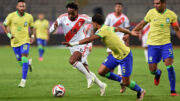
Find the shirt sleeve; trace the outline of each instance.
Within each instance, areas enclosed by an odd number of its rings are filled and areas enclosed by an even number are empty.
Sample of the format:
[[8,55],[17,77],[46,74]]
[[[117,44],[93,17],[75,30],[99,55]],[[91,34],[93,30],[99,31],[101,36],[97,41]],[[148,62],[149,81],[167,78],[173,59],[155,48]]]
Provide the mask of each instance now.
[[171,25],[174,27],[178,26],[178,22],[177,18],[178,18],[176,14],[175,13],[173,14],[172,15]]
[[11,21],[11,15],[8,15],[3,23],[6,27],[7,26],[10,25]]
[[61,26],[63,21],[63,17],[58,17],[60,18],[56,18],[58,19],[56,20],[58,24],[58,26]]
[[150,22],[151,21],[150,17],[151,19],[151,11],[149,10],[144,18],[145,23],[146,22]]
[[104,24],[108,26],[110,25],[110,20],[108,15],[105,20],[105,23]]
[[31,14],[29,26],[32,27],[34,27],[34,20]]
[[129,20],[130,19],[126,18],[124,24],[125,29],[126,28],[130,27]]

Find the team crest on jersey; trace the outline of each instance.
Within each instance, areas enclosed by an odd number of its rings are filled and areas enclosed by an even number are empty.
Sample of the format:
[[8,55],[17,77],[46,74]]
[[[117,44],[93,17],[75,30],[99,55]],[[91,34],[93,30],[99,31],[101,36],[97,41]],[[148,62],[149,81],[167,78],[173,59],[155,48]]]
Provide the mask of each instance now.
[[166,18],[166,23],[170,23],[170,18]]
[[24,23],[24,27],[26,27],[28,23],[26,20]]

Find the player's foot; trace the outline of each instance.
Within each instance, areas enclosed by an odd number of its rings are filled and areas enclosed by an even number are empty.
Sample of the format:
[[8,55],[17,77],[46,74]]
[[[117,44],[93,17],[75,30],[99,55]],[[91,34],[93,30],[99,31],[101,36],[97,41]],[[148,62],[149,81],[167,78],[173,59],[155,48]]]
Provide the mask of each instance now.
[[29,65],[28,63],[29,71],[32,72],[32,65],[31,67],[32,63],[32,59],[29,59]]
[[176,92],[177,91],[171,91],[171,96],[179,96],[178,92],[177,94]]
[[43,61],[43,57],[39,57],[39,61],[43,62],[41,61]]
[[120,93],[122,93],[126,91],[126,86],[124,86],[124,85],[120,83],[121,89],[120,88]]
[[94,83],[94,79],[95,79],[92,75],[92,77],[87,79],[88,85],[87,87],[88,89],[91,88]]
[[26,80],[22,79],[21,80],[19,85],[17,85],[21,88],[24,88],[26,83]]
[[106,87],[107,89],[107,84],[105,83],[103,83],[103,85],[100,89],[101,94],[99,95],[102,96],[105,94]]
[[144,97],[146,93],[147,92],[143,89],[142,91],[137,93],[137,100],[143,100]]
[[160,81],[160,76],[161,78],[162,71],[160,69],[160,75],[155,75],[154,82],[155,85],[158,86]]

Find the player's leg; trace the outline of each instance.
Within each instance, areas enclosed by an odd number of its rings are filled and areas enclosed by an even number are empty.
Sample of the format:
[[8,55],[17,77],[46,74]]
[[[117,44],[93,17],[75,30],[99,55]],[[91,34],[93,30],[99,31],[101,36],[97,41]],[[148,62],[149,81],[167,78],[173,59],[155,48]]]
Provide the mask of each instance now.
[[26,80],[27,76],[28,68],[29,61],[27,57],[28,57],[29,51],[29,47],[31,46],[27,43],[28,44],[25,44],[20,47],[22,58],[21,58],[23,66],[22,64],[22,77],[21,81],[19,85],[19,87],[25,87]]
[[124,86],[128,87],[133,90],[137,92],[137,98],[138,100],[142,100],[144,96],[145,92],[146,91],[142,89],[135,81],[131,80],[130,81],[130,76],[132,72],[133,64],[133,56],[131,52],[130,52],[128,56],[119,63],[121,64],[123,68],[122,69],[122,81]]
[[148,52],[147,47],[144,47],[144,53],[146,62],[148,62]]
[[162,53],[164,62],[168,72],[168,76],[170,84],[171,92],[171,96],[178,96],[178,93],[177,95],[175,87],[176,85],[176,76],[173,64],[173,60],[174,56],[173,55],[173,51],[172,44],[166,44],[168,45],[164,45],[163,48],[163,52]]
[[37,41],[38,47],[39,57],[39,61],[43,61],[43,57],[44,49],[43,44],[43,40],[38,38]]
[[99,79],[93,72],[88,69],[88,63],[87,58],[90,52],[90,50],[87,46],[86,52],[85,50],[82,55],[83,55],[82,58],[82,62],[85,67],[86,67],[92,77],[93,76],[95,78],[94,81],[100,88],[100,90],[101,94],[99,95],[103,96],[105,94],[105,90],[107,86],[107,85],[100,80]]
[[20,66],[22,66],[21,56],[20,47],[13,47],[13,50],[16,56],[17,61],[18,61]]
[[118,66],[119,64],[117,60],[118,59],[115,59],[112,55],[111,53],[104,62],[103,62],[98,71],[99,75],[100,75],[109,79],[112,80],[116,81],[121,82],[122,78],[118,75],[112,72],[111,72],[115,67],[116,69],[117,64]]
[[85,68],[81,61],[82,53],[78,51],[74,51],[76,52],[73,52],[69,60],[69,63],[72,65],[85,75],[88,82],[88,88],[89,88],[93,85],[94,79],[94,77],[90,75],[90,74],[86,68],[86,66]]
[[149,69],[151,73],[151,74],[155,75],[154,79],[154,83],[156,86],[159,85],[161,74],[162,73],[160,69],[158,69],[157,64],[158,63],[159,63],[162,57],[161,52],[160,46],[150,46],[149,44],[148,49],[148,59]]

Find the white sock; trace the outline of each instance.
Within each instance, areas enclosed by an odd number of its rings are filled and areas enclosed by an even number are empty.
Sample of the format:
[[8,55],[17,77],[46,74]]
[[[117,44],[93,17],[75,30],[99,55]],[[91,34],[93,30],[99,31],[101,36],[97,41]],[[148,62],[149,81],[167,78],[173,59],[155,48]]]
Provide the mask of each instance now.
[[148,50],[146,49],[145,48],[144,53],[146,62],[148,62]]
[[121,65],[118,65],[118,75],[122,75],[121,69]]
[[103,82],[98,79],[94,73],[90,71],[90,73],[95,79],[94,83],[95,82],[99,87],[101,87],[103,86]]
[[90,73],[89,73],[81,62],[78,61],[74,63],[73,66],[75,67],[86,76],[87,79],[91,78],[91,77]]

